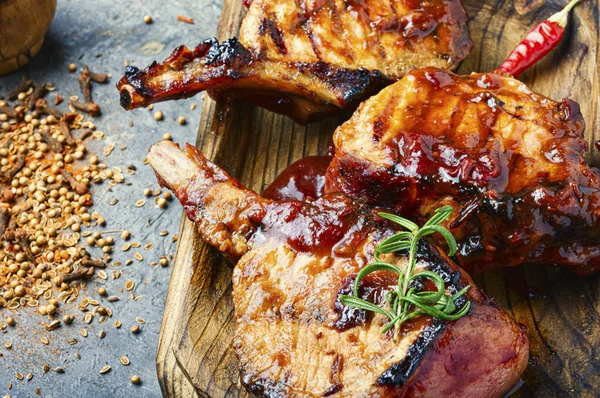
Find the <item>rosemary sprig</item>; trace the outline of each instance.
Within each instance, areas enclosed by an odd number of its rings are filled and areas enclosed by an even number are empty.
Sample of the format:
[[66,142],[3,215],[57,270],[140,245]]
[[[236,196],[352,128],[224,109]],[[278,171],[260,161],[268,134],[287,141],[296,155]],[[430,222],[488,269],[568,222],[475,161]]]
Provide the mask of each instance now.
[[[397,339],[402,324],[410,319],[423,315],[429,315],[444,321],[451,321],[459,319],[468,312],[471,304],[469,300],[460,310],[456,307],[455,301],[469,290],[470,284],[451,296],[445,293],[445,283],[442,277],[437,273],[427,270],[415,273],[417,245],[420,239],[428,235],[439,233],[444,237],[448,244],[450,257],[456,252],[457,246],[453,235],[444,227],[439,225],[449,217],[453,210],[450,206],[445,206],[436,210],[434,214],[421,228],[411,221],[393,214],[381,212],[380,216],[400,225],[407,230],[395,234],[377,245],[374,255],[375,261],[366,266],[357,274],[352,295],[341,295],[340,300],[344,305],[382,314],[388,318],[389,322],[383,329],[383,334],[394,327],[394,339]],[[379,306],[359,297],[358,293],[360,281],[369,274],[378,271],[391,271],[398,275],[397,290],[385,292],[385,306]],[[379,255],[408,250],[409,256],[406,269],[402,271],[398,266],[381,260]],[[435,284],[437,291],[421,291],[411,283],[419,279],[429,279]]]

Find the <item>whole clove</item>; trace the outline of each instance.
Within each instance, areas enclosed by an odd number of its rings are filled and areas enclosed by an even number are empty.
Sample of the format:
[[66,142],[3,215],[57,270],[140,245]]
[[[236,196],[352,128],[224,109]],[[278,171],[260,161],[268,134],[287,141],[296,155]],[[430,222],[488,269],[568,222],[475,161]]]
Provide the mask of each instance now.
[[18,109],[13,108],[9,106],[4,106],[0,107],[0,114],[5,114],[10,118],[14,118],[18,120],[22,119],[23,115],[23,108],[19,107]]
[[106,263],[100,260],[88,259],[84,259],[83,261],[82,259],[81,265],[84,267],[89,267],[102,268],[102,269],[106,268]]
[[24,92],[25,92],[31,87],[33,83],[32,80],[27,79],[23,77],[20,83],[9,92],[6,98],[9,100],[13,101],[17,98],[19,93]]
[[89,76],[92,81],[99,83],[106,83],[108,80],[108,75],[104,73],[97,73],[90,71],[87,64],[85,68],[88,72]]
[[[83,93],[83,97],[86,103],[93,103],[92,96],[92,90],[91,81],[99,83],[106,83],[108,80],[108,75],[101,73],[97,73],[90,71],[88,66],[86,65],[84,69],[82,70],[78,79],[79,84],[82,92]],[[91,114],[93,113],[87,112]]]
[[29,100],[28,105],[29,109],[35,109],[35,105],[37,100],[44,97],[47,92],[47,88],[45,84],[39,85],[35,83],[33,84],[34,88],[29,98]]
[[76,180],[68,171],[64,170],[63,169],[62,174],[63,178],[69,183],[71,187],[77,194],[82,195],[86,194],[88,192],[88,188],[86,184],[82,182]]
[[47,101],[42,98],[40,98],[36,100],[35,104],[35,108],[38,113],[42,114],[51,115],[59,119],[62,117],[62,112],[56,108],[52,107],[48,105]]
[[5,232],[9,225],[11,215],[9,209],[5,209],[3,208],[1,209],[0,210],[0,236],[4,235]]
[[87,113],[92,116],[99,116],[101,112],[100,106],[97,104],[93,102],[82,103],[78,101],[73,101],[69,103],[76,109]]
[[28,239],[28,235],[23,231],[18,231],[15,235],[16,240],[19,244],[24,254],[30,262],[34,263],[35,264],[36,263],[35,256],[31,250]]
[[49,132],[45,131],[41,131],[40,134],[42,139],[50,148],[53,152],[58,153],[62,152],[63,148],[62,144],[57,140],[52,137],[52,136]]
[[63,275],[63,282],[66,283],[72,282],[72,281],[84,278],[89,278],[93,276],[95,271],[94,267],[88,267],[90,268],[80,269],[78,270],[65,275]]
[[11,169],[10,168],[4,176],[0,176],[1,179],[6,182],[10,182],[16,175],[25,165],[25,156],[21,155],[20,154]]
[[88,67],[86,66],[81,72],[78,80],[85,102],[92,102],[91,87],[91,82],[90,84],[91,79]]
[[59,122],[58,127],[60,131],[63,135],[67,144],[72,146],[76,143],[70,131],[69,125],[68,124],[65,119],[66,118],[62,118]]

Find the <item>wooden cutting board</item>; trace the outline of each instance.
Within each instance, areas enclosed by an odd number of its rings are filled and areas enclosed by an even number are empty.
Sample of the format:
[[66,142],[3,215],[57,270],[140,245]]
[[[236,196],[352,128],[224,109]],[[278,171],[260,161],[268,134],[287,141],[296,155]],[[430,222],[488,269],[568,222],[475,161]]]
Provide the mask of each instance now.
[[[493,272],[477,279],[478,285],[528,328],[531,347],[531,360],[515,396],[597,396],[600,386],[600,275],[582,279],[556,268],[530,266]],[[216,250],[202,243],[191,222],[182,217],[177,253],[173,267],[157,355],[157,371],[163,394],[170,397],[235,397],[248,395],[239,384],[237,360],[231,346],[234,326],[234,311],[231,296],[231,267]],[[344,119],[336,118],[303,127],[282,116],[241,103],[230,105],[216,103],[206,96],[196,145],[203,153],[247,186],[260,192],[290,163],[305,156],[324,154],[333,131]],[[589,159],[599,165],[600,155],[593,144],[600,137],[599,30],[599,0],[584,0],[576,7],[563,42],[549,56],[521,78],[535,90],[554,99],[568,97],[580,103],[587,125],[586,133],[591,152]],[[472,53],[459,69],[461,73],[493,70],[532,27],[562,7],[566,1],[522,0],[463,0],[470,16],[471,35],[475,43]],[[245,10],[241,0],[225,0],[217,35],[220,40],[236,35]]]

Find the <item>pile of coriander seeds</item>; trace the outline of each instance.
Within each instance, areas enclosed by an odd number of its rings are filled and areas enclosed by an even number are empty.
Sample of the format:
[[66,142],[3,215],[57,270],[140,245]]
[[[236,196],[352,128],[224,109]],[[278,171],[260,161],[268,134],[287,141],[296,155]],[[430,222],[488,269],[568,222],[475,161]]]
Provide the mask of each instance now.
[[[0,236],[2,247],[0,254],[0,307],[15,309],[21,306],[37,307],[40,314],[53,316],[62,303],[75,301],[79,294],[79,287],[83,279],[91,277],[95,269],[105,265],[106,259],[93,259],[80,243],[82,226],[104,225],[106,221],[102,216],[89,210],[93,202],[89,190],[90,184],[105,182],[112,184],[123,182],[123,174],[118,170],[113,170],[98,161],[98,157],[88,153],[83,140],[97,133],[92,122],[84,122],[81,114],[74,112],[57,117],[56,107],[49,115],[39,113],[40,106],[32,108],[28,105],[46,101],[42,98],[31,100],[36,88],[32,83],[26,91],[19,92],[14,104],[0,99],[0,119],[2,123],[0,135]],[[104,253],[109,253],[111,246],[105,245]]]
[[[112,186],[126,182],[124,174],[136,174],[133,164],[124,169],[108,166],[86,148],[87,141],[104,139],[104,133],[97,130],[89,116],[78,112],[82,106],[75,107],[79,97],[72,96],[65,114],[55,107],[64,100],[50,84],[40,85],[25,80],[4,98],[0,94],[0,333],[19,329],[19,316],[26,313],[22,307],[34,307],[47,332],[56,333],[67,324],[80,329],[80,337],[87,338],[87,325],[93,322],[105,325],[113,316],[111,305],[120,299],[115,295],[109,295],[105,287],[99,286],[96,293],[104,298],[99,301],[89,296],[87,281],[93,277],[103,281],[120,279],[119,263],[110,257],[117,246],[123,251],[141,247],[140,242],[129,242],[133,236],[128,230],[106,230],[107,219],[93,210],[93,188],[96,184],[110,190]],[[157,209],[164,209],[171,198],[170,193],[156,190],[145,196],[153,196]],[[44,362],[40,367],[40,373],[54,372],[60,374],[69,371],[62,366],[52,366]],[[16,371],[16,381],[35,379],[35,372]],[[143,296],[134,296],[134,281],[126,281],[124,289],[133,301]],[[150,265],[168,266],[172,256],[162,256]],[[129,331],[134,334],[138,333],[145,320],[138,317]],[[141,384],[140,376],[130,375],[131,384]],[[53,345],[47,336],[40,338],[41,345]],[[102,152],[106,158],[115,147],[110,145]],[[119,330],[122,323],[114,318],[110,323]],[[135,251],[132,256],[139,261],[143,260],[141,253]],[[107,335],[103,328],[96,337],[102,339]],[[110,372],[104,366],[98,373],[105,374]],[[70,338],[68,344],[77,344],[77,339]],[[9,381],[8,388],[12,389],[14,381]],[[14,350],[14,346],[8,347],[5,342],[6,350]],[[143,249],[150,249],[152,244],[146,244]],[[75,358],[80,361],[80,356],[76,351]],[[134,261],[128,260],[126,266]]]

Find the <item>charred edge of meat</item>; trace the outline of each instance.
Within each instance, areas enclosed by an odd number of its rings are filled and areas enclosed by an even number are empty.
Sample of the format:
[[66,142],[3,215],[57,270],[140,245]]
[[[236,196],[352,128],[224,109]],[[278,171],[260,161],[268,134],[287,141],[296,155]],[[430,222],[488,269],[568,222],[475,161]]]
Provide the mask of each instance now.
[[[438,320],[434,319],[432,323],[425,328],[418,337],[416,341],[410,346],[405,357],[399,362],[393,365],[389,368],[378,378],[377,383],[381,385],[386,385],[394,387],[402,387],[418,367],[431,345],[445,328],[445,323]],[[431,271],[440,275],[446,284],[450,293],[456,293],[460,287],[459,285],[461,274],[458,270],[454,271],[449,268],[445,260],[441,258],[438,252],[428,243],[420,240],[417,255],[417,261],[423,261],[430,265]],[[466,304],[466,298],[463,296],[456,301],[457,308],[460,308]]]
[[[120,103],[123,108],[128,109],[151,103],[153,99],[164,93],[157,92],[147,85],[149,79],[169,70],[180,71],[189,63],[202,58],[206,64],[214,67],[227,66],[232,69],[224,76],[230,79],[235,79],[241,77],[235,73],[236,68],[249,64],[252,60],[252,54],[235,38],[227,39],[221,45],[216,38],[208,38],[191,50],[184,46],[179,46],[160,64],[155,61],[145,69],[141,70],[134,66],[127,66],[124,75],[117,85],[120,91]],[[134,103],[131,92],[123,87],[128,85],[134,89],[135,93],[148,101],[140,105]],[[173,81],[175,92],[182,87],[175,87],[187,82]]]
[[[411,345],[403,359],[386,370],[378,379],[378,384],[399,387],[406,382],[417,368],[429,348],[441,331],[445,330],[445,324],[437,320],[433,320],[431,324],[425,327],[415,342]],[[461,272],[450,268],[446,262],[430,244],[420,240],[417,252],[417,261],[423,261],[430,265],[430,270],[440,275],[446,284],[449,293],[456,293],[460,288]],[[334,305],[335,310],[340,315],[333,326],[337,329],[343,331],[355,326],[363,325],[366,321],[368,314],[363,310],[344,306],[338,299]],[[354,280],[349,278],[344,284],[339,294],[351,294]],[[463,296],[456,301],[456,305],[460,308],[465,305],[467,299]]]
[[404,359],[388,368],[377,380],[377,384],[395,387],[402,387],[412,375],[419,365],[425,353],[438,336],[440,332],[445,329],[445,323],[435,320],[431,325],[427,326],[414,343],[410,346]]
[[[143,71],[133,66],[128,66],[123,77],[117,85],[120,91],[120,105],[127,110],[147,105],[161,100],[188,97],[202,90],[218,91],[221,84],[244,77],[248,70],[248,66],[254,62],[266,61],[265,59],[257,58],[240,43],[237,38],[231,38],[221,44],[214,38],[206,40],[191,50],[184,46],[179,46],[161,65],[155,61]],[[354,107],[363,100],[392,82],[380,71],[370,71],[364,68],[352,69],[336,67],[324,62],[286,62],[286,67],[310,74],[328,85],[344,107]],[[168,89],[159,86],[155,88],[151,86],[152,78],[169,71],[183,71],[186,65],[192,62],[199,62],[200,58],[207,68],[195,77],[190,71],[190,76],[174,77]],[[285,98],[285,93],[278,93],[277,98]],[[199,87],[192,88],[191,84]]]
[[[461,272],[457,270],[455,271],[449,268],[447,262],[442,258],[440,256],[436,249],[429,243],[425,241],[419,241],[418,249],[416,256],[417,261],[423,261],[429,264],[431,271],[440,275],[444,281],[449,292],[453,294],[459,291],[464,286],[459,286],[461,276]],[[465,304],[467,300],[465,296],[461,296],[455,303],[460,308]]]
[[351,69],[336,67],[324,62],[316,62],[312,63],[297,63],[298,69],[303,72],[308,71],[326,83],[341,95],[340,100],[346,106],[354,106],[371,95],[376,93],[392,82],[384,74],[377,70],[371,71],[363,68]]

